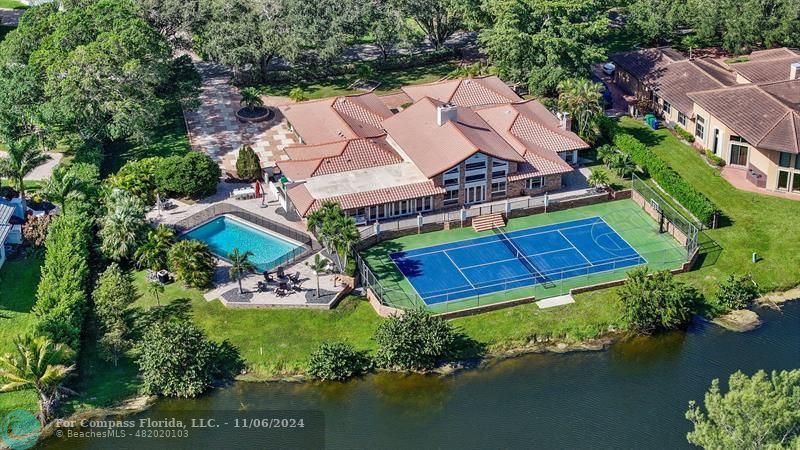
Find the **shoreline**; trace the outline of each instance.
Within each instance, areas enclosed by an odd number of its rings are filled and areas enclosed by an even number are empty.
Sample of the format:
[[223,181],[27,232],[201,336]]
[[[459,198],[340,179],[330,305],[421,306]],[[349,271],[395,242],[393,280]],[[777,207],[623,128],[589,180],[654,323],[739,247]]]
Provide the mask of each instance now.
[[[431,375],[447,376],[470,370],[482,370],[490,368],[506,360],[530,354],[592,352],[604,351],[629,336],[627,332],[616,330],[611,330],[599,337],[577,341],[558,339],[533,340],[523,345],[518,345],[492,351],[480,358],[452,360],[447,362],[430,372]],[[137,395],[112,406],[89,409],[76,412],[64,419],[77,420],[99,418],[111,416],[135,414],[148,410],[159,401],[159,397],[150,395]],[[792,301],[800,301],[800,286],[786,291],[766,294],[755,301],[753,306],[777,309],[783,304]],[[305,383],[313,381],[303,374],[295,374],[278,377],[252,378],[245,376],[238,377],[232,382],[259,383]],[[40,441],[51,437],[56,429],[54,421],[43,427]],[[710,323],[722,327],[711,319],[705,319]],[[731,332],[738,331],[725,329]]]

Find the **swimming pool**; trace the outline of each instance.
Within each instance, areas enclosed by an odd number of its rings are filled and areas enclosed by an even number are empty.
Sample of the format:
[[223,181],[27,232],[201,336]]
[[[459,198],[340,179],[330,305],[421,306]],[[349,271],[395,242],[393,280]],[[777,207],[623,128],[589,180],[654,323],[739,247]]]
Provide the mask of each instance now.
[[199,240],[208,244],[212,252],[225,260],[235,247],[242,252],[249,251],[253,253],[250,259],[259,271],[266,271],[278,266],[295,256],[299,255],[305,250],[301,244],[272,234],[262,229],[230,216],[222,215],[187,232],[182,238]]

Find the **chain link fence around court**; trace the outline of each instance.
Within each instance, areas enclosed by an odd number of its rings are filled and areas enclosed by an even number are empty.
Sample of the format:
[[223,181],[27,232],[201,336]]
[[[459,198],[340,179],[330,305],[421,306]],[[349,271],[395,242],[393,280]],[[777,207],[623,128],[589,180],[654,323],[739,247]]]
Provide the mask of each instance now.
[[691,257],[697,250],[698,246],[698,237],[699,231],[703,227],[698,222],[689,218],[687,213],[679,212],[677,207],[672,205],[679,205],[676,201],[664,193],[659,192],[633,173],[632,184],[632,190],[643,198],[647,205],[643,205],[651,214],[655,215],[654,219],[660,221],[662,217],[665,220],[684,235],[686,240],[685,245],[687,253],[687,257]]
[[429,213],[393,220],[380,221],[377,227],[373,224],[360,229],[361,239],[365,241],[376,237],[376,234],[409,230],[421,230],[432,231],[436,229],[443,229],[445,224],[449,224],[451,228],[467,226],[472,219],[483,215],[500,213],[509,216],[522,216],[527,211],[533,212],[539,210],[563,208],[576,201],[583,202],[587,204],[609,200],[609,192],[588,189],[564,195],[557,194],[550,196],[526,197],[483,205],[475,205],[468,208],[452,210],[434,213]]
[[[603,266],[567,268],[555,272],[533,273],[529,276],[499,280],[491,287],[493,292],[465,297],[462,292],[425,293],[424,300],[397,270],[393,275],[378,277],[362,257],[357,254],[356,259],[362,285],[371,289],[382,304],[399,309],[425,308],[435,313],[447,313],[529,298],[542,299],[568,294],[574,289],[583,290],[593,286],[613,284],[624,280],[628,271],[637,266],[646,265],[654,270],[684,270],[697,248],[698,227],[669,204],[668,200],[638,179],[634,179],[633,192],[646,200],[647,205],[640,207],[645,212],[617,211],[600,217],[636,249],[638,256],[599,263]],[[510,207],[503,203],[465,210],[468,218],[491,212],[507,212],[518,209],[542,212],[546,202],[543,197],[509,201]],[[381,233],[392,230],[421,229],[437,220],[441,223],[464,220],[463,211],[452,211],[424,217],[424,223],[417,218],[396,221],[388,230],[381,225]],[[546,200],[550,208],[561,209],[588,197],[608,197],[607,193]],[[671,233],[666,232],[664,224],[658,220],[662,212],[664,217],[674,229]],[[654,214],[652,201],[659,204],[658,214]],[[387,254],[385,264],[393,264]],[[594,236],[595,242],[603,240],[600,236]],[[686,238],[683,243],[678,238],[684,234]]]

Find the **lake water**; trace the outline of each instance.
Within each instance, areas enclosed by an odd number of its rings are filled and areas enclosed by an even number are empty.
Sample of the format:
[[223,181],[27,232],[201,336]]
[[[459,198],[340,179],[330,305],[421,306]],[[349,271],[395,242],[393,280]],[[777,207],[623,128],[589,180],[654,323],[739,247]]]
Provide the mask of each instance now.
[[[612,346],[607,352],[529,355],[504,361],[484,370],[473,370],[446,377],[379,374],[342,384],[237,383],[196,400],[168,400],[159,402],[153,409],[134,417],[196,417],[185,410],[202,410],[223,419],[234,411],[279,410],[314,410],[324,415],[326,448],[340,449],[373,448],[462,448],[689,448],[685,436],[691,425],[684,417],[689,399],[700,400],[714,378],[725,379],[738,369],[752,375],[757,369],[776,370],[800,367],[800,301],[786,305],[781,313],[763,309],[758,311],[766,323],[750,333],[733,333],[698,321],[686,332],[678,332],[653,338],[640,338]],[[280,448],[266,431],[255,437],[227,428],[210,436],[169,441],[127,440],[113,443],[113,448],[151,449],[156,448]],[[110,448],[110,440],[70,441],[48,440],[46,449],[91,449]],[[309,436],[307,441],[293,441],[300,449],[318,444]]]

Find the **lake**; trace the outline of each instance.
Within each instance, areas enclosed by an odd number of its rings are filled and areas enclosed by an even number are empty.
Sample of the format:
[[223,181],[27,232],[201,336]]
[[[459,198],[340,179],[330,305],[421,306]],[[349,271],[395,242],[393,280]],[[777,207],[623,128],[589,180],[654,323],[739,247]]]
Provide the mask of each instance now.
[[[530,355],[502,361],[486,369],[465,371],[448,377],[410,375],[378,374],[346,383],[308,384],[267,383],[237,383],[195,400],[166,400],[134,418],[195,417],[185,410],[210,411],[204,415],[224,419],[236,414],[254,414],[257,410],[310,411],[310,421],[324,415],[324,444],[329,449],[390,448],[690,448],[684,437],[692,425],[684,417],[689,399],[701,400],[713,378],[725,379],[738,369],[750,375],[759,369],[776,370],[800,367],[800,302],[788,303],[781,312],[764,309],[757,310],[766,323],[750,333],[732,333],[697,320],[686,332],[677,332],[650,338],[638,338],[612,346],[607,352]],[[322,442],[296,432],[291,438],[271,436],[268,431],[253,435],[228,427],[208,435],[162,441],[127,439],[113,442],[116,449],[190,448],[312,448]],[[52,439],[43,446],[52,449],[109,449],[111,440],[73,440],[69,442]]]

